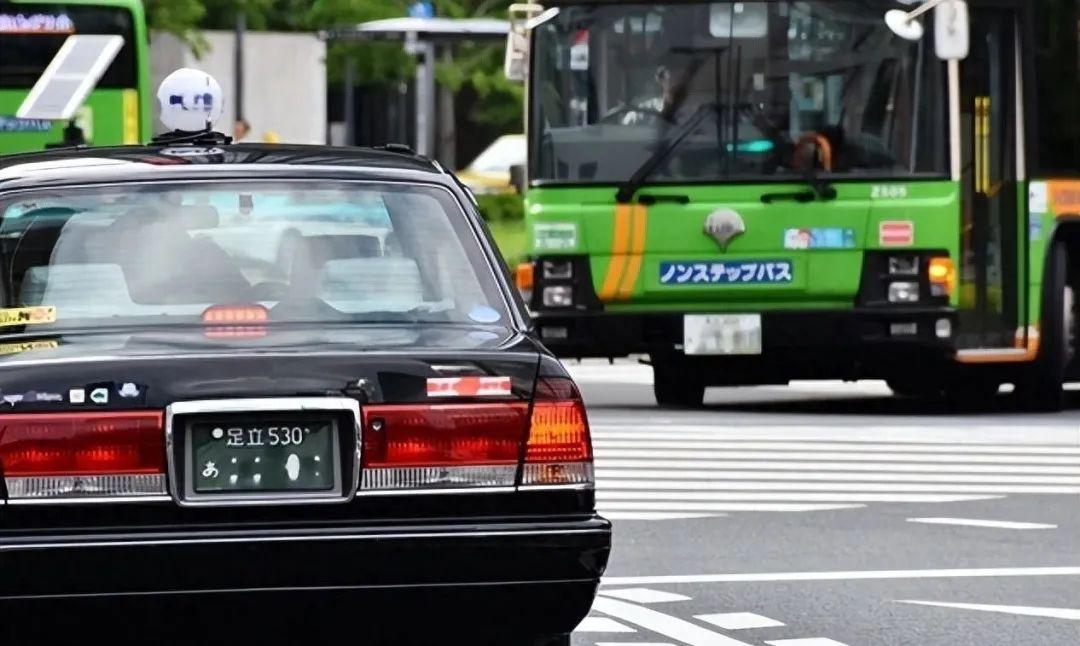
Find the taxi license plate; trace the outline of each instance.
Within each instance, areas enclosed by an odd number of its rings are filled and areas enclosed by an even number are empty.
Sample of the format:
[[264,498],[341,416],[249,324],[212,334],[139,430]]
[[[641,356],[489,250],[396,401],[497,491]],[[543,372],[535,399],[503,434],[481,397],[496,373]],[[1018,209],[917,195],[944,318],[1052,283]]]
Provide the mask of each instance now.
[[279,492],[327,492],[335,489],[336,429],[333,419],[281,419],[268,418],[252,421],[231,419],[192,422],[189,427],[188,441],[190,448],[190,479],[196,494],[215,494]]
[[762,354],[762,330],[760,313],[746,315],[685,315],[684,320],[684,351],[686,355],[732,356]]

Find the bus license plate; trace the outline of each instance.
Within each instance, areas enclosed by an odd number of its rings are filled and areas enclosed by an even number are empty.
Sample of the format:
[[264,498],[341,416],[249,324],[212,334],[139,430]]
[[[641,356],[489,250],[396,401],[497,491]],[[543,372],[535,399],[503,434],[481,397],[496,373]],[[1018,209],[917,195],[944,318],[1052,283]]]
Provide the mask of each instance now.
[[762,340],[761,315],[756,314],[748,315],[685,315],[684,320],[684,351],[686,355],[738,356],[739,355],[762,355]]

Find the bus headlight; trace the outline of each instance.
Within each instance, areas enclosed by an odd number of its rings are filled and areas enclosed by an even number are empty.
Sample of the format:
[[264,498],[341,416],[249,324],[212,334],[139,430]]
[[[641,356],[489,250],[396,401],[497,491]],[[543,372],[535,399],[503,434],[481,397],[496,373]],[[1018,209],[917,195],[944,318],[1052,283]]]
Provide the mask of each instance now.
[[542,302],[545,307],[560,308],[573,306],[573,290],[572,286],[564,285],[557,285],[555,286],[547,286],[543,288],[542,297]]
[[890,276],[918,276],[919,272],[920,260],[918,256],[890,256],[888,259],[888,272]]
[[888,301],[891,303],[905,303],[903,304],[917,303],[920,299],[920,291],[918,282],[910,281],[890,282],[888,289]]
[[542,263],[543,273],[543,279],[548,280],[563,280],[572,279],[573,275],[573,262],[570,260],[544,260]]

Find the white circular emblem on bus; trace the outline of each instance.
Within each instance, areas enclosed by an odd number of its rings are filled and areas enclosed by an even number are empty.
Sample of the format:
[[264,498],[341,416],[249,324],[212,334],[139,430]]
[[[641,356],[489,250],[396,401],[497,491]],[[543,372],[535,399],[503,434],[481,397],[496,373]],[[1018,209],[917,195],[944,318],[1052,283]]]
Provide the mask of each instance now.
[[161,121],[169,130],[187,132],[199,132],[211,129],[214,123],[221,117],[224,99],[220,85],[213,77],[202,71],[190,68],[181,68],[168,75],[162,82],[157,91],[157,97],[160,105]]

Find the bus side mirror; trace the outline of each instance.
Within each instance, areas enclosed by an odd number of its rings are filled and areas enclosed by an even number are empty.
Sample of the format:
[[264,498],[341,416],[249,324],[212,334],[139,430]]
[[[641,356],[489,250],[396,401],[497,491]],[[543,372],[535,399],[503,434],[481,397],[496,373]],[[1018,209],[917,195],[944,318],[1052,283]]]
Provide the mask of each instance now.
[[504,62],[504,74],[509,81],[524,82],[527,76],[529,55],[529,21],[543,11],[543,6],[536,4],[513,4],[508,8],[509,18],[509,25]]
[[518,194],[524,194],[526,181],[525,174],[525,166],[521,164],[510,165],[510,183]]
[[890,30],[903,39],[915,42],[921,41],[924,36],[924,28],[919,18],[931,9],[935,9],[935,48],[938,58],[948,61],[965,59],[969,55],[970,43],[970,24],[968,6],[965,0],[925,0],[922,5],[909,12],[897,9],[888,11],[885,16],[885,21]]
[[962,60],[968,57],[970,49],[970,22],[967,2],[963,0],[947,0],[936,7],[935,16],[935,47],[937,56],[942,60]]

